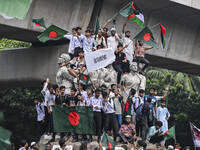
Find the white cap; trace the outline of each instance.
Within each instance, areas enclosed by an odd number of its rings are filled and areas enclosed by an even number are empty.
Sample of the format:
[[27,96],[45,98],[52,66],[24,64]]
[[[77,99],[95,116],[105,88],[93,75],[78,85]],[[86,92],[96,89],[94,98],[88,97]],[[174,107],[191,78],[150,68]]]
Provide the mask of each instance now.
[[131,116],[129,115],[127,115],[126,118],[131,118]]
[[169,150],[173,150],[175,148],[171,145],[169,145],[168,148]]
[[36,145],[36,142],[31,142],[30,147],[31,145],[31,147]]
[[111,28],[111,31],[116,31],[116,29],[115,28]]

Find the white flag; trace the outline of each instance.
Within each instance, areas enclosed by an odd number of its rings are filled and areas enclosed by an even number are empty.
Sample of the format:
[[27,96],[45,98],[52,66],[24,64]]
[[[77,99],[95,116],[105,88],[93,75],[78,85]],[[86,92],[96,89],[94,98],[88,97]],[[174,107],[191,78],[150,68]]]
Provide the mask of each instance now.
[[115,55],[112,49],[110,48],[106,49],[103,49],[92,52],[86,53],[85,55],[85,59],[88,72],[92,72],[99,69],[107,66],[115,61]]

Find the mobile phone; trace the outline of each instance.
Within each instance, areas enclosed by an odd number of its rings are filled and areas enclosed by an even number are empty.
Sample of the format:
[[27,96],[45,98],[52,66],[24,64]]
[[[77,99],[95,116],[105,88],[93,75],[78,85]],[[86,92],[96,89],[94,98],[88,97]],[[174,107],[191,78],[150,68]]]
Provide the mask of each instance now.
[[113,20],[113,25],[116,25],[116,20]]

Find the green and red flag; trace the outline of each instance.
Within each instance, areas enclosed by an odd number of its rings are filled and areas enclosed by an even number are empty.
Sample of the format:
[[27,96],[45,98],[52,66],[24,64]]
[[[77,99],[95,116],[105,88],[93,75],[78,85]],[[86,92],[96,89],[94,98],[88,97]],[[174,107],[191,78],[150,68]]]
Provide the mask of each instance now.
[[120,12],[121,15],[125,17],[128,17],[128,20],[132,20],[134,22],[139,26],[142,28],[144,27],[144,16],[141,9],[133,2],[132,1],[131,5],[130,5],[125,9]]
[[175,126],[174,126],[172,127],[167,131],[164,133],[164,139],[165,141],[171,139],[171,138],[175,140],[176,143],[175,129]]
[[164,36],[166,32],[166,28],[164,28],[160,23],[159,25],[161,29],[161,41],[162,49],[164,49],[166,44],[165,41]]
[[92,107],[77,106],[73,107],[57,105],[53,106],[53,118],[54,132],[70,132],[80,134],[93,134],[93,111]]
[[101,142],[103,147],[107,149],[105,150],[114,150],[115,148],[115,143],[113,139],[107,134],[106,135],[105,131]]
[[44,43],[49,40],[57,40],[61,39],[64,35],[68,33],[68,32],[54,25],[52,25],[46,29],[42,34],[37,37],[40,41]]
[[94,34],[97,35],[100,28],[99,21],[99,16],[96,21],[96,25]]
[[144,43],[150,46],[153,46],[154,48],[158,48],[157,44],[150,29],[147,27],[143,29],[134,39],[135,39]]
[[32,19],[32,22],[36,24],[35,25],[40,27],[41,26],[45,28],[46,28],[45,23],[43,17],[42,18],[36,19]]
[[88,84],[90,80],[90,77],[91,76],[80,73],[79,76],[79,80],[84,83],[87,84]]
[[123,119],[125,119],[127,115],[131,115],[131,108],[132,102],[133,104],[131,97],[130,99],[130,95],[127,99],[125,106],[125,107],[123,115]]

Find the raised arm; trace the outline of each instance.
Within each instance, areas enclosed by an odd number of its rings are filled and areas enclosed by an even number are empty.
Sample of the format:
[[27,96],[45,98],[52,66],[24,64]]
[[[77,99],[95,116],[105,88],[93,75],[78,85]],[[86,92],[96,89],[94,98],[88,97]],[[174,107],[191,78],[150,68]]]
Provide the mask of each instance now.
[[103,26],[102,28],[104,29],[111,20],[110,18]]
[[62,65],[59,66],[61,67],[66,66],[71,63],[70,62],[69,60],[68,62]]
[[139,46],[138,45],[138,40],[135,40],[135,47]]
[[123,34],[125,31],[125,27],[127,23],[127,21],[126,21],[123,26],[122,31]]
[[[147,46],[143,48],[145,48],[145,50],[153,49],[152,48],[154,47],[152,46]],[[158,38],[156,41],[157,45],[159,41],[159,40]]]
[[121,52],[126,48],[129,46],[128,45],[124,46],[121,50],[117,50],[116,53],[120,53]]
[[161,99],[164,99],[167,95],[169,90],[169,86],[168,84],[165,88],[165,92],[163,96],[161,96]]

